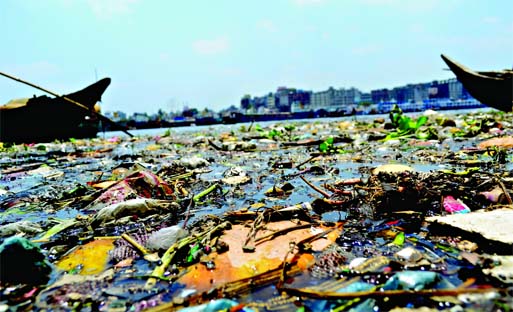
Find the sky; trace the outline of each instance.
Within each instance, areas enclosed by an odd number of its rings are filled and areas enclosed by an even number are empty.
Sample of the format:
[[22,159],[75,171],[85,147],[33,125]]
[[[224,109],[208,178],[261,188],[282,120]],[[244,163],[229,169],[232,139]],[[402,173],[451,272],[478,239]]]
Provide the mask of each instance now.
[[[155,113],[160,109],[173,112],[182,111],[185,107],[218,111],[233,105],[238,107],[243,95],[262,96],[283,86],[320,92],[329,88],[359,88],[362,92],[454,77],[440,58],[441,52],[474,70],[497,70],[513,67],[513,0],[214,0],[0,0],[0,71],[28,81],[59,94],[72,93],[104,77],[110,77],[113,81],[102,97],[102,112],[120,110],[130,114],[137,112]],[[0,76],[0,105],[12,99],[45,94],[38,90]]]

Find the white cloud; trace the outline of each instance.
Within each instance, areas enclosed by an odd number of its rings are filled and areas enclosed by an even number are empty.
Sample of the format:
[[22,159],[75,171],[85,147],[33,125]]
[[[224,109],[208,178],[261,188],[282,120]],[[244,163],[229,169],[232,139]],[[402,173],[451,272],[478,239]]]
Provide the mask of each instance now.
[[220,72],[220,75],[227,77],[239,77],[242,75],[242,71],[240,68],[234,67],[225,67],[227,68],[223,68]]
[[403,11],[412,12],[420,12],[431,11],[443,4],[447,7],[450,3],[455,1],[446,0],[442,3],[441,0],[424,0],[420,1],[402,0],[360,0],[360,4],[361,3],[365,5],[376,6],[384,6]]
[[327,0],[292,0],[292,1],[295,5],[302,6],[315,5],[319,5],[327,2]]
[[88,5],[97,17],[107,19],[117,15],[123,15],[128,14],[132,12],[132,6],[139,1],[137,0],[87,0]]
[[256,25],[258,29],[263,30],[267,32],[276,32],[277,30],[275,24],[270,20],[259,20]]
[[411,24],[409,28],[410,32],[414,33],[415,34],[421,34],[425,32],[426,30],[424,25],[423,24],[415,23],[413,24]]
[[196,53],[204,55],[210,55],[223,53],[229,49],[229,43],[227,37],[220,37],[215,39],[203,40],[198,40],[192,43],[193,49]]
[[170,54],[166,52],[161,52],[163,53],[160,53],[158,57],[160,61],[164,62],[168,62],[172,59],[171,58]]
[[482,19],[483,23],[488,24],[496,24],[500,22],[500,19],[496,17],[492,16],[487,16]]
[[366,45],[360,46],[351,50],[352,54],[356,55],[363,56],[374,54],[382,50],[382,47],[378,45],[372,44],[368,44],[370,45]]

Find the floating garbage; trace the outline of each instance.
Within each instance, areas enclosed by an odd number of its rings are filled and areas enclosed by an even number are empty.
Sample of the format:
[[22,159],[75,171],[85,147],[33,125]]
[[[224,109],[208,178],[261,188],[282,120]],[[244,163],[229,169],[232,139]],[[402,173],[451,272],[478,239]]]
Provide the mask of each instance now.
[[445,211],[451,213],[466,213],[470,212],[470,208],[466,205],[460,200],[448,195],[443,198],[443,206]]
[[116,203],[103,208],[96,213],[91,221],[91,226],[97,226],[110,221],[121,221],[121,218],[133,216],[138,218],[147,216],[152,214],[172,212],[175,213],[180,213],[180,205],[174,202],[153,199],[137,198],[122,202]]
[[188,235],[187,231],[177,225],[172,226],[160,229],[150,235],[149,235],[148,239],[146,243],[146,247],[151,250],[165,250],[174,244],[181,239]]
[[512,142],[511,113],[473,112],[462,115],[443,112],[407,115],[395,109],[389,116],[346,118],[332,121],[288,121],[264,124],[214,126],[173,130],[153,129],[151,135],[109,137],[28,145],[0,145],[0,310],[168,311],[172,310],[197,311],[425,311],[505,310],[513,305],[511,265],[513,205]]

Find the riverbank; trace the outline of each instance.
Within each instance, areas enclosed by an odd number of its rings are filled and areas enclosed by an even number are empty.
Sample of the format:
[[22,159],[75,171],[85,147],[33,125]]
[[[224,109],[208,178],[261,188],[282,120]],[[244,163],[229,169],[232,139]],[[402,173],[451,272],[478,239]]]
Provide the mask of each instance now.
[[[224,123],[208,125],[199,125],[191,124],[190,126],[178,127],[161,127],[141,129],[133,129],[129,131],[137,136],[140,135],[148,135],[161,136],[169,132],[173,133],[215,131],[234,131],[242,127],[248,128],[253,124],[257,124],[263,127],[270,126],[274,124],[283,124],[288,123],[292,124],[301,123],[320,123],[349,122],[362,121],[366,122],[373,119],[389,119],[389,113],[381,114],[353,115],[337,117],[311,118],[292,119],[263,121],[257,122],[247,122],[224,124]],[[458,115],[462,115],[478,113],[491,113],[496,111],[490,108],[469,109],[445,110],[438,113],[449,116]],[[123,137],[127,135],[122,131],[99,131],[97,137],[101,138],[107,138],[115,136],[119,136]],[[424,110],[420,112],[405,112],[405,115],[415,117],[424,114]]]
[[365,106],[350,106],[346,108],[322,108],[315,110],[306,110],[291,112],[255,113],[247,113],[235,111],[218,114],[212,114],[204,116],[198,115],[177,116],[172,119],[160,119],[152,120],[149,118],[142,120],[131,120],[119,122],[127,128],[134,129],[171,128],[177,127],[200,126],[204,126],[224,124],[235,124],[253,122],[261,122],[308,119],[329,118],[337,118],[349,116],[363,116],[383,114],[387,113],[396,105],[405,113],[415,113],[422,112],[426,110],[447,111],[456,110],[482,109],[487,107],[474,99],[457,100],[445,99],[433,99],[418,103],[410,102],[406,103],[388,102],[382,102],[378,104],[372,104]]

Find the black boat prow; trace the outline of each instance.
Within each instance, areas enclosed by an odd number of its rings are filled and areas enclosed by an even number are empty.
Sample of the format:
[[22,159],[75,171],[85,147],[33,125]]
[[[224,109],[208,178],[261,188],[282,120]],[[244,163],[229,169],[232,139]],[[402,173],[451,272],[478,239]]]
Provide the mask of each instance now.
[[[95,137],[98,131],[99,120],[94,111],[96,103],[101,100],[102,95],[111,82],[111,78],[105,78],[79,91],[60,97],[38,96],[23,100],[12,101],[0,107],[0,142],[24,143],[43,142],[48,142],[56,140],[66,140],[70,138],[86,138]],[[79,103],[88,109],[75,105],[63,98],[67,98]]]
[[97,102],[101,101],[101,97],[111,82],[111,78],[103,78],[95,83],[77,92],[66,95],[66,97],[71,99],[77,102],[87,106],[88,108],[92,108]]
[[488,106],[505,112],[509,112],[513,111],[513,83],[512,79],[513,75],[513,70],[491,71],[485,72],[474,71],[454,61],[442,53],[442,58],[465,88],[472,96],[483,104]]

